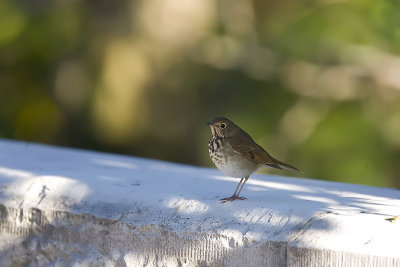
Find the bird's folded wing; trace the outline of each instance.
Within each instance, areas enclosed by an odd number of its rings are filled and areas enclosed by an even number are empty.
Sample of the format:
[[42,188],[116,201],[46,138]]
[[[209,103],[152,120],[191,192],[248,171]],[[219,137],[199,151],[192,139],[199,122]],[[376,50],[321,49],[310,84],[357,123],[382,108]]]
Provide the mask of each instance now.
[[264,149],[255,143],[251,145],[247,145],[236,143],[238,144],[232,144],[232,146],[235,152],[236,153],[248,159],[249,160],[275,168],[279,169],[283,169],[280,165],[276,163],[274,158],[269,155]]
[[245,143],[243,140],[236,140],[236,142],[230,142],[235,152],[248,159],[249,160],[275,168],[280,169],[287,169],[293,171],[300,171],[297,168],[287,163],[278,160],[274,158],[266,151],[262,147],[257,144],[249,137],[244,137],[247,139]]

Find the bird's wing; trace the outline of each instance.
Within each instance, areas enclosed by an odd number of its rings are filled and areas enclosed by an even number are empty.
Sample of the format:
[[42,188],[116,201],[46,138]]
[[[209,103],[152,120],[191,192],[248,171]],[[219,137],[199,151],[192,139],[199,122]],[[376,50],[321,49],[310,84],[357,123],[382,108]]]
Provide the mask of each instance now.
[[277,164],[272,156],[271,156],[260,146],[253,141],[251,142],[237,142],[231,143],[232,147],[236,153],[254,162],[270,166],[271,167],[279,169],[283,168]]
[[269,166],[274,168],[281,169],[285,168],[294,171],[299,171],[298,169],[291,165],[273,158],[269,153],[251,139],[246,142],[240,142],[240,140],[236,142],[231,142],[232,147],[236,153],[252,161]]

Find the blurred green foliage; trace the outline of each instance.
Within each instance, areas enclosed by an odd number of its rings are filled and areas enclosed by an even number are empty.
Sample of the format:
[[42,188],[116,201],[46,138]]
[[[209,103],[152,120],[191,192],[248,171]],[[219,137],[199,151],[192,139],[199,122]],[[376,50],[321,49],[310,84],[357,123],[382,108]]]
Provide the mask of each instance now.
[[298,167],[303,171],[298,174],[268,170],[274,173],[381,186],[400,187],[400,15],[400,7],[396,1],[374,1],[370,0],[340,1],[314,0],[310,1],[206,0],[175,1],[161,0],[125,1],[20,1],[3,0],[0,4],[0,137],[128,154],[212,167],[206,150],[210,132],[205,122],[222,115],[230,118],[246,130],[273,155]]

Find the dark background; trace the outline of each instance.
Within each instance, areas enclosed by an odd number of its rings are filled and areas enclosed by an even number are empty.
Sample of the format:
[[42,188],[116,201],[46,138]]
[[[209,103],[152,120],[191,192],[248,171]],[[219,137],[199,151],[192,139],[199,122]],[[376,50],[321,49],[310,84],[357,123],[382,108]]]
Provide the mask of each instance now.
[[350,1],[299,1],[201,0],[179,1],[157,0],[130,1],[80,0],[37,1],[3,0],[0,5],[0,138],[6,138],[119,153],[212,167],[207,150],[210,131],[205,122],[217,116],[226,116],[243,128],[274,156],[300,168],[302,173],[268,171],[272,173],[380,186],[400,187],[400,5],[395,1],[354,0]]

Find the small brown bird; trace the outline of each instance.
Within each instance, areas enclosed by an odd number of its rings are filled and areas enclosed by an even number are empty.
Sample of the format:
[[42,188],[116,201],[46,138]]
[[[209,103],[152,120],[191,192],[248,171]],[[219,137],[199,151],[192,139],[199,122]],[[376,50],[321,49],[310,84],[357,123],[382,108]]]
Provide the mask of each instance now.
[[235,191],[231,197],[220,199],[221,203],[238,199],[242,200],[247,199],[239,196],[250,175],[263,165],[279,169],[287,169],[296,171],[300,171],[298,169],[286,163],[280,161],[274,158],[260,146],[243,130],[231,121],[223,117],[219,117],[210,122],[206,123],[211,127],[212,136],[209,142],[208,147],[210,157],[214,164],[225,174],[229,176],[241,179]]

